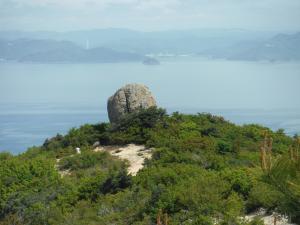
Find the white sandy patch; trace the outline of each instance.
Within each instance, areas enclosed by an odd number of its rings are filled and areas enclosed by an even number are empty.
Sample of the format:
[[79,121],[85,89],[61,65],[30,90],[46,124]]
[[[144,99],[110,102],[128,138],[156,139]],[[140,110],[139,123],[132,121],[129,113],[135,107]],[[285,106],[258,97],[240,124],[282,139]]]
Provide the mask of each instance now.
[[[60,170],[59,167],[59,162],[62,160],[60,159],[56,159],[55,169],[57,170],[61,177],[67,176],[72,174],[71,173],[70,169],[66,170]],[[71,158],[73,156],[72,154]]]
[[[281,215],[277,213],[274,213],[270,215],[267,215],[265,210],[263,209],[261,209],[256,212],[248,215],[243,218],[247,221],[251,221],[253,220],[257,217],[261,219],[264,223],[264,225],[275,225],[273,224],[280,225],[295,225],[297,224],[292,224],[288,222],[288,218],[285,216]],[[276,223],[275,221],[276,219]]]
[[136,175],[139,170],[143,168],[145,159],[147,158],[147,159],[151,158],[152,154],[151,153],[151,149],[146,149],[145,146],[141,145],[129,144],[130,145],[122,146],[104,146],[98,147],[93,151],[108,151],[111,155],[119,157],[121,159],[127,160],[129,163],[128,173],[134,176]]

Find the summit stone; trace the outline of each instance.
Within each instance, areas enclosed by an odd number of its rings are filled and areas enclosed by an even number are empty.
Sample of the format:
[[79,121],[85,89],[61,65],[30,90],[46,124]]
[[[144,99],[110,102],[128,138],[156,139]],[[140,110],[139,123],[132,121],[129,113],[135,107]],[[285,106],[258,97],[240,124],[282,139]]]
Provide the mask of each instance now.
[[141,109],[146,109],[150,107],[156,106],[156,102],[153,96],[148,87],[142,84],[128,84],[116,91],[117,92],[108,99],[107,107],[109,119],[111,123],[116,123],[125,115],[130,113],[135,112]]

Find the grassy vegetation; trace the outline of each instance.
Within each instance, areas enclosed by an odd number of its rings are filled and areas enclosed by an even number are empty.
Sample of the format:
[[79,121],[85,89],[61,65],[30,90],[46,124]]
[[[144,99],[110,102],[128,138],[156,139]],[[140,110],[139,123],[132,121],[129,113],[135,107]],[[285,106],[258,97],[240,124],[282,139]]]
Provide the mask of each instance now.
[[[271,211],[288,214],[296,223],[300,223],[300,178],[299,139],[286,136],[282,129],[275,132],[259,125],[250,125],[238,126],[219,117],[208,114],[187,115],[176,113],[168,116],[164,109],[151,108],[126,116],[117,126],[106,123],[94,125],[85,125],[77,129],[71,129],[66,136],[58,135],[45,141],[44,146],[31,148],[21,155],[13,156],[8,153],[0,153],[0,225],[16,224],[45,225],[128,224],[142,225],[146,224],[188,224],[207,225],[216,223],[221,225],[232,224],[247,224],[239,218],[245,214],[261,207]],[[128,175],[126,169],[128,164],[104,152],[92,152],[92,144],[99,140],[102,145],[121,145],[129,143],[143,144],[149,147],[154,147],[152,159],[146,161],[145,166],[135,177]],[[70,175],[61,177],[57,169],[70,171]],[[75,147],[81,147],[82,155],[75,154]],[[271,142],[273,147],[264,154],[261,147],[269,148]],[[249,225],[262,224],[259,220],[249,223]]]

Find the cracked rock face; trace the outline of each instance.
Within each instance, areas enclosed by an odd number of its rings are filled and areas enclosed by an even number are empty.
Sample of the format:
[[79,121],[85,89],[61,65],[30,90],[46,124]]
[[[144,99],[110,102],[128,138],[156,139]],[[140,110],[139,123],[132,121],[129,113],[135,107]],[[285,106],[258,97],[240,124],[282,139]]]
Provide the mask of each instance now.
[[128,84],[121,88],[112,96],[108,100],[107,107],[109,119],[111,123],[115,123],[119,121],[123,115],[134,112],[140,109],[145,109],[154,106],[156,106],[156,102],[149,89],[145,85],[139,84]]

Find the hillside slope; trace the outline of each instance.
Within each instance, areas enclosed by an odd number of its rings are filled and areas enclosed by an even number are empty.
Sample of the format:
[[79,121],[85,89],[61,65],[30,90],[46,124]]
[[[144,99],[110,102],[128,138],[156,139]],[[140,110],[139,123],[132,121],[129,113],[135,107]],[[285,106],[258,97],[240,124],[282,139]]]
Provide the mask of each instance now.
[[[53,225],[66,224],[78,225],[97,224],[134,224],[138,225],[161,224],[187,224],[208,225],[217,224],[258,225],[262,224],[258,218],[251,222],[242,221],[243,216],[262,207],[269,211],[289,215],[295,224],[300,222],[300,192],[300,182],[299,137],[287,137],[282,130],[274,132],[267,128],[257,125],[236,126],[220,117],[207,114],[187,115],[176,113],[169,115],[162,109],[151,108],[125,116],[116,126],[106,123],[91,125],[85,125],[77,129],[72,128],[66,136],[59,135],[46,140],[43,146],[31,148],[21,155],[13,156],[8,153],[0,153],[0,224],[28,224],[32,225],[49,224]],[[151,159],[146,159],[144,166],[134,177],[127,173],[128,163],[105,151],[94,152],[94,142],[100,142],[101,146],[124,145],[132,143],[154,148]],[[70,171],[62,178],[57,170]],[[81,154],[76,154],[75,148],[81,148]],[[57,159],[61,159],[56,167]]]

